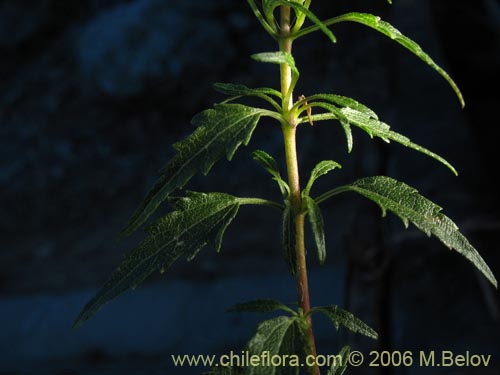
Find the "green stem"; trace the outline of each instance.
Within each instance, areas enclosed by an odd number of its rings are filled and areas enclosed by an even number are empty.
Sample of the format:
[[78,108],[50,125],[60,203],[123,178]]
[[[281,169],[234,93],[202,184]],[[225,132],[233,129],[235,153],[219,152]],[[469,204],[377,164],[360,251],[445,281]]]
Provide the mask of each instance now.
[[[298,298],[298,304],[306,318],[308,324],[306,335],[310,345],[311,355],[315,356],[317,355],[311,317],[308,313],[311,309],[308,282],[304,237],[304,230],[305,214],[302,208],[302,202],[296,144],[296,117],[294,111],[291,110],[293,106],[293,99],[292,74],[290,66],[281,63],[280,72],[281,91],[284,98],[283,103],[283,114],[287,116],[286,121],[282,126],[285,148],[285,153],[290,191],[291,202],[293,209],[296,234],[296,244],[297,272],[296,279]],[[293,40],[290,36],[291,32],[291,10],[289,6],[281,6],[281,30],[280,51],[284,52],[291,53]],[[320,375],[319,367],[316,365],[309,369],[312,375]]]

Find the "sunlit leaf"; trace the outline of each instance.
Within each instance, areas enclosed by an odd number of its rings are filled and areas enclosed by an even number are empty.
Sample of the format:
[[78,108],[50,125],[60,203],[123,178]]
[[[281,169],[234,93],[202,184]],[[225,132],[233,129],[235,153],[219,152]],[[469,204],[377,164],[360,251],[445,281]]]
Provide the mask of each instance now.
[[362,24],[371,28],[385,35],[399,44],[414,54],[442,76],[447,81],[454,91],[463,107],[465,105],[463,97],[458,87],[445,70],[438,66],[428,54],[424,52],[420,45],[404,35],[397,29],[389,23],[381,20],[381,18],[372,14],[365,13],[352,12],[334,18],[328,21],[324,21],[325,24],[331,24],[348,21]]
[[303,191],[303,195],[309,195],[311,189],[315,181],[320,177],[337,168],[343,168],[340,164],[334,161],[330,160],[325,160],[318,163],[313,169],[305,189]]
[[429,236],[434,235],[449,248],[458,252],[464,256],[497,288],[497,281],[491,270],[476,250],[460,232],[457,225],[449,218],[441,213],[442,208],[418,193],[415,188],[391,178],[383,176],[376,176],[360,179],[349,185],[342,186],[339,190],[356,192],[377,203],[385,216],[387,209],[401,218],[406,227],[411,223]]
[[178,188],[182,188],[195,174],[200,172],[206,175],[217,161],[226,156],[230,161],[241,144],[247,145],[260,118],[267,111],[238,104],[223,104],[204,111],[195,116],[191,122],[197,127],[196,131],[182,141],[175,144],[176,154],[161,172],[161,176],[135,212],[122,232],[122,236],[129,235],[145,222],[148,218],[169,195]]
[[[409,138],[391,130],[389,125],[379,120],[372,110],[358,103],[354,106],[347,106],[339,108],[332,104],[321,102],[313,102],[309,105],[323,108],[331,113],[321,114],[313,116],[314,121],[318,121],[330,119],[338,119],[346,132],[348,144],[348,152],[352,147],[352,136],[350,126],[353,125],[360,128],[369,134],[371,138],[376,137],[380,138],[386,142],[394,141],[406,147],[410,148],[426,155],[440,162],[450,169],[455,174],[457,174],[456,170],[447,160],[435,153],[419,145],[412,142]],[[320,94],[311,96],[311,98],[326,99],[327,94]],[[302,118],[301,122],[307,121]]]

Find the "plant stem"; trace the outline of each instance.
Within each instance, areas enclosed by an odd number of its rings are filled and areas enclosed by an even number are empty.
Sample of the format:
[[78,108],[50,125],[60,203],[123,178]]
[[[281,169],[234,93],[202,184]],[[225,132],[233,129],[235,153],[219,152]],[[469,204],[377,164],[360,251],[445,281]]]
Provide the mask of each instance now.
[[[305,214],[302,208],[302,202],[296,144],[296,120],[295,111],[292,110],[293,104],[293,94],[291,91],[292,75],[291,68],[285,64],[281,64],[280,69],[280,75],[281,91],[284,98],[283,107],[283,113],[286,117],[287,122],[282,125],[284,139],[286,160],[292,207],[294,212],[294,219],[296,234],[297,273],[296,278],[298,297],[298,304],[304,315],[306,315],[308,326],[306,333],[312,354],[315,358],[317,354],[311,318],[308,314],[310,307],[310,301],[308,281],[304,237],[304,230]],[[280,51],[284,52],[291,53],[293,40],[290,38],[291,24],[291,9],[287,6],[280,6],[281,16],[280,24],[281,30]],[[312,375],[320,375],[319,367],[316,365],[309,369]]]

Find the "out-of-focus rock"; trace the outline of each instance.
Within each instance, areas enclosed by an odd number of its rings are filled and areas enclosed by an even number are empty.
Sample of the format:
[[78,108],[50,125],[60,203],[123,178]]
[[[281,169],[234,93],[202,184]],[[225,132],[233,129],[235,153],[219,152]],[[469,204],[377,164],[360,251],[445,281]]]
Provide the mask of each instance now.
[[184,74],[189,74],[189,68],[211,67],[224,66],[235,55],[223,26],[214,19],[201,12],[197,4],[157,0],[141,0],[118,5],[101,13],[82,28],[76,47],[79,68],[82,74],[82,83],[89,89],[120,97],[135,96],[145,92],[149,86],[156,85],[160,82],[166,82],[170,87],[175,87]]
[[50,20],[50,14],[51,0],[24,0],[22,1],[4,1],[0,3],[0,48],[10,48],[15,47],[31,38],[45,26]]

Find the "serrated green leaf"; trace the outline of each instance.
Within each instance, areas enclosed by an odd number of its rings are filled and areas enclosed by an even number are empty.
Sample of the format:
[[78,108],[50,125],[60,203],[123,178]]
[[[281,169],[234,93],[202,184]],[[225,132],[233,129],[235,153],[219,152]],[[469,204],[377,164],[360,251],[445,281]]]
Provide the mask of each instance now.
[[307,210],[307,216],[309,220],[313,234],[317,250],[318,258],[320,264],[324,264],[326,257],[326,250],[323,218],[319,207],[313,198],[304,195],[303,199],[305,203]]
[[282,227],[281,234],[283,253],[284,258],[287,265],[290,273],[295,277],[297,273],[297,259],[296,250],[295,243],[296,245],[295,234],[296,234],[295,227],[293,211],[289,200],[287,198],[285,201],[285,208],[282,215]]
[[476,250],[460,232],[456,224],[449,218],[441,213],[442,208],[421,195],[413,187],[388,177],[379,176],[360,179],[349,185],[343,187],[344,190],[354,191],[377,203],[381,208],[384,215],[388,209],[402,219],[406,227],[411,223],[429,236],[434,235],[449,248],[458,252],[464,256],[497,288],[497,281],[491,270]]
[[257,150],[253,152],[253,159],[258,162],[261,166],[273,176],[273,180],[275,180],[279,186],[281,193],[284,198],[288,197],[290,190],[288,185],[282,178],[279,171],[278,166],[275,160],[272,156],[261,150]]
[[316,180],[320,177],[337,168],[341,169],[343,167],[338,163],[331,160],[325,160],[318,163],[313,169],[305,189],[303,191],[303,195],[308,196],[313,185]]
[[129,289],[133,289],[154,271],[162,271],[168,268],[177,260],[182,257],[191,260],[208,242],[214,242],[218,251],[223,233],[238,211],[240,205],[238,198],[223,193],[209,193],[209,194],[189,192],[187,197],[179,199],[175,202],[175,210],[159,220],[147,228],[148,236],[136,247],[127,253],[121,263],[98,293],[83,309],[73,326],[77,327],[99,310],[103,305]]
[[[391,130],[389,125],[383,122],[378,120],[377,116],[372,110],[358,102],[352,106],[348,106],[339,108],[329,103],[319,102],[313,102],[308,104],[312,107],[319,107],[327,110],[331,114],[321,114],[312,116],[314,121],[333,119],[339,120],[345,130],[348,146],[348,151],[351,152],[353,141],[350,126],[353,125],[360,128],[369,134],[370,137],[376,137],[380,138],[386,142],[394,141],[400,144],[429,156],[445,165],[457,176],[457,172],[447,160],[433,152],[419,145],[414,143],[408,138],[398,133]],[[307,99],[323,99],[327,100],[328,94],[318,94],[310,97]],[[299,123],[307,122],[307,118],[302,118]],[[347,104],[349,102],[343,101]]]
[[389,125],[385,123],[370,117],[366,114],[355,110],[351,108],[346,107],[341,109],[342,112],[348,120],[350,124],[354,125],[362,129],[370,135],[370,137],[377,137],[382,139],[387,142],[394,141],[404,146],[424,154],[440,162],[450,169],[456,176],[457,174],[455,169],[447,160],[433,152],[419,145],[414,143],[408,138],[398,133],[391,130]]
[[358,318],[353,315],[353,314],[334,305],[329,306],[315,307],[309,311],[311,314],[316,313],[322,313],[328,317],[332,321],[338,331],[340,325],[352,331],[352,332],[359,333],[371,338],[376,339],[378,338],[378,334],[371,328],[366,324]]
[[260,118],[267,111],[238,104],[223,104],[204,111],[195,116],[191,122],[197,127],[196,131],[182,141],[175,144],[176,154],[161,172],[161,176],[135,212],[122,232],[121,236],[128,236],[146,221],[149,217],[168,196],[175,190],[184,186],[196,173],[200,172],[206,175],[214,164],[226,155],[229,161],[241,144],[247,145]]
[[266,2],[270,8],[274,8],[281,5],[288,6],[294,9],[298,18],[299,18],[300,14],[303,14],[313,23],[334,43],[336,43],[336,39],[334,35],[322,21],[312,12],[301,4],[297,2],[285,0],[266,0]]
[[326,100],[333,104],[337,105],[332,108],[328,109],[336,115],[344,131],[346,137],[348,153],[352,152],[353,144],[353,139],[352,132],[350,124],[348,120],[343,114],[336,106],[351,108],[357,111],[365,114],[373,119],[378,120],[377,114],[372,110],[366,106],[359,102],[351,98],[343,96],[332,94],[316,94],[311,97],[310,100],[314,100],[319,99]]
[[[264,321],[258,325],[256,335],[248,342],[248,350],[251,355],[261,355],[265,352],[269,352],[269,356],[298,355],[295,353],[302,353],[305,339],[304,334],[296,317],[282,317],[284,316]],[[251,366],[247,368],[247,375],[289,375],[293,374],[298,375],[300,367],[270,366]]]
[[[372,110],[366,106],[351,98],[333,94],[316,94],[305,98],[311,107],[317,106],[327,110],[334,115],[334,116],[340,123],[343,128],[346,137],[348,153],[352,152],[353,144],[353,139],[351,125],[348,119],[338,106],[352,109],[358,112],[362,113],[371,118],[378,120],[377,114]],[[317,102],[317,100],[326,100],[328,103]],[[328,118],[320,118],[317,120],[323,120]],[[305,121],[305,117],[304,120],[300,122]]]
[[260,299],[252,301],[237,304],[233,306],[226,311],[231,312],[247,312],[266,313],[275,311],[280,310],[286,311],[292,315],[296,315],[296,312],[291,309],[287,306],[280,302],[272,299]]
[[332,24],[346,21],[359,23],[369,27],[387,36],[414,54],[442,76],[447,81],[454,91],[463,107],[465,105],[463,97],[455,82],[451,78],[446,71],[436,64],[431,57],[422,50],[421,46],[409,38],[403,35],[402,33],[389,23],[381,20],[381,18],[372,14],[354,12],[345,14],[324,22],[326,24]]
[[348,365],[348,361],[350,353],[350,347],[348,346],[344,346],[339,353],[336,358],[334,363],[328,371],[328,375],[343,375]]
[[363,104],[349,97],[333,94],[316,94],[307,98],[307,100],[312,102],[313,100],[320,99],[325,100],[341,107],[345,107],[350,108],[359,112],[363,113],[372,118],[378,120],[377,114],[372,110]]

